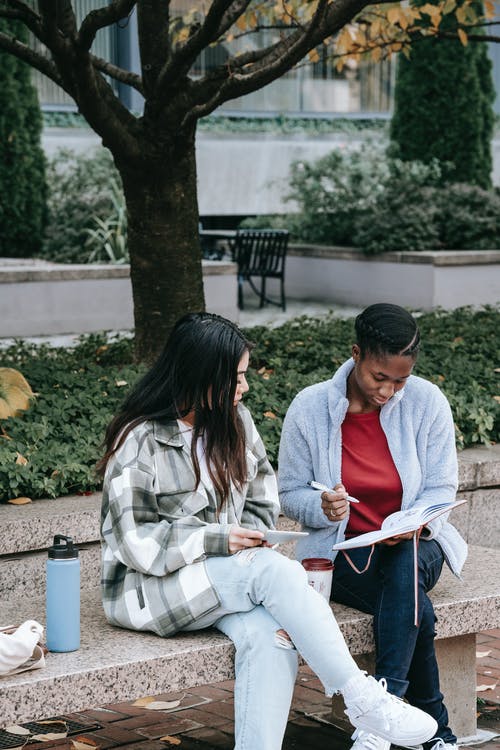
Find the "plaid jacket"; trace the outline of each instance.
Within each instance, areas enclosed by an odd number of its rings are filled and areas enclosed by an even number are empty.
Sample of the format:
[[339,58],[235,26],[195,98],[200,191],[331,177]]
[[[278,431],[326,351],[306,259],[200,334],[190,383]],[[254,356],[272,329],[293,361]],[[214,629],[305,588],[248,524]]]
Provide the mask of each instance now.
[[101,520],[102,562],[102,591],[105,614],[110,623],[131,629],[152,631],[163,636],[168,636],[185,627],[219,605],[219,599],[206,573],[204,561],[208,555],[228,555],[228,538],[231,525],[235,521],[246,527],[264,530],[274,526],[279,510],[275,476],[250,414],[244,406],[238,405],[245,429],[247,445],[248,480],[241,492],[232,487],[226,524],[217,522],[217,503],[213,488],[204,487],[202,481],[196,489],[191,456],[177,423],[144,422],[132,430],[108,464],[104,480]]

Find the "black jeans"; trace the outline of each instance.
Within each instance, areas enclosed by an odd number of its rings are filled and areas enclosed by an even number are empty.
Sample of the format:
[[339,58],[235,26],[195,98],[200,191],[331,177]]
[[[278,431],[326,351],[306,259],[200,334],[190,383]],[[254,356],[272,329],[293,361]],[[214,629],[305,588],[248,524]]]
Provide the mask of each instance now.
[[[418,542],[418,626],[415,626],[414,565],[413,541],[402,541],[394,546],[376,545],[368,570],[360,575],[354,571],[341,551],[336,555],[331,598],[335,601],[374,615],[373,625],[376,650],[376,678],[386,678],[389,692],[401,697],[405,696],[411,704],[420,708],[435,718],[438,724],[437,737],[451,744],[457,741],[448,724],[448,715],[439,686],[439,675],[434,645],[436,619],[432,604],[427,594],[437,582],[442,569],[444,558],[439,544],[433,540]],[[364,570],[371,547],[347,550],[350,558],[359,570]]]

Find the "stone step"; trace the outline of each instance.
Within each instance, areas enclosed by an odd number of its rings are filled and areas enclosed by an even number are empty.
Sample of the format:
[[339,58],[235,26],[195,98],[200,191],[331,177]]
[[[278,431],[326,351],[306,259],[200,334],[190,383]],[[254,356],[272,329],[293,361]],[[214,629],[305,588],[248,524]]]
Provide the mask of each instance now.
[[[69,496],[55,499],[38,500],[24,506],[0,505],[0,599],[29,595],[34,591],[40,593],[44,592],[46,550],[52,543],[55,534],[64,534],[72,537],[81,550],[82,590],[98,584],[100,562],[99,533],[101,493],[97,492],[90,495]],[[489,448],[481,447],[465,450],[459,456],[461,497],[466,497],[469,502],[455,511],[452,517],[453,522],[469,543],[497,549],[500,537],[500,515],[498,511],[500,500],[500,445]],[[298,528],[297,524],[285,518],[280,518],[279,528]],[[292,556],[294,545],[290,543],[281,548],[285,555]]]
[[[0,602],[17,598],[30,597],[35,591],[37,595],[45,596],[47,551],[42,551],[18,553],[0,556]],[[80,571],[81,589],[85,590],[99,586],[101,553],[99,541],[79,545]]]
[[101,492],[88,495],[65,496],[60,498],[36,500],[29,504],[18,506],[10,504],[0,504],[0,553],[4,555],[26,551],[47,549],[53,542],[54,535],[59,534],[70,535],[77,544],[99,540],[99,520],[101,497]]

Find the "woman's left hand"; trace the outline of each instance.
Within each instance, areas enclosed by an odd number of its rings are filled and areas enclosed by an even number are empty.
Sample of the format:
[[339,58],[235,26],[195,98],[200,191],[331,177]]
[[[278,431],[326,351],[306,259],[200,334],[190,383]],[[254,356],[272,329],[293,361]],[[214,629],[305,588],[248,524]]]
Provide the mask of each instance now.
[[264,537],[264,533],[258,530],[241,527],[233,523],[229,536],[229,552],[232,554],[238,551],[261,545]]
[[341,521],[347,517],[349,506],[348,499],[347,501],[348,494],[344,486],[339,483],[329,492],[323,491],[321,495],[321,506],[324,513],[328,520],[336,522]]

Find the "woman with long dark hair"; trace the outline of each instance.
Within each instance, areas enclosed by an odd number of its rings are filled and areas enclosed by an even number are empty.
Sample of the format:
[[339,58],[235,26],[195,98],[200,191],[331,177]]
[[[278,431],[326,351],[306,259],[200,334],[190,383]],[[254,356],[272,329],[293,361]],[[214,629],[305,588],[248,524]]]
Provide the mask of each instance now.
[[279,511],[275,476],[250,414],[240,401],[248,388],[246,377],[251,346],[237,326],[217,315],[202,313],[186,315],[177,323],[158,361],[134,388],[107,430],[103,470],[102,536],[103,556],[102,585],[104,610],[110,623],[130,629],[152,631],[162,636],[214,626],[233,640],[236,648],[235,730],[237,750],[280,750],[297,672],[298,651],[322,680],[328,694],[342,692],[352,722],[403,746],[416,745],[432,736],[436,724],[429,716],[386,693],[385,685],[362,673],[354,663],[326,600],[308,585],[304,568],[264,544],[264,532],[274,526]]
[[[438,723],[437,734],[424,746],[424,750],[456,750],[456,737],[448,725],[448,715],[439,686],[438,668],[434,648],[435,614],[427,593],[439,579],[444,560],[458,577],[467,554],[467,545],[443,514],[421,529],[418,551],[418,583],[415,595],[413,532],[396,536],[373,547],[350,549],[347,557],[332,550],[333,544],[379,528],[389,514],[421,504],[454,500],[457,488],[457,462],[453,419],[447,399],[437,386],[412,374],[419,350],[420,333],[414,316],[397,305],[381,303],[368,306],[356,319],[352,357],[339,368],[331,380],[304,389],[293,401],[284,420],[279,457],[279,481],[282,506],[286,515],[297,520],[311,533],[297,544],[297,558],[324,557],[335,559],[332,599],[373,615],[376,652],[376,677],[387,681],[388,690],[430,713]],[[389,750],[389,742],[375,732],[355,731],[353,750]],[[307,486],[312,480],[333,489],[319,492]],[[361,502],[350,504],[347,493]]]

